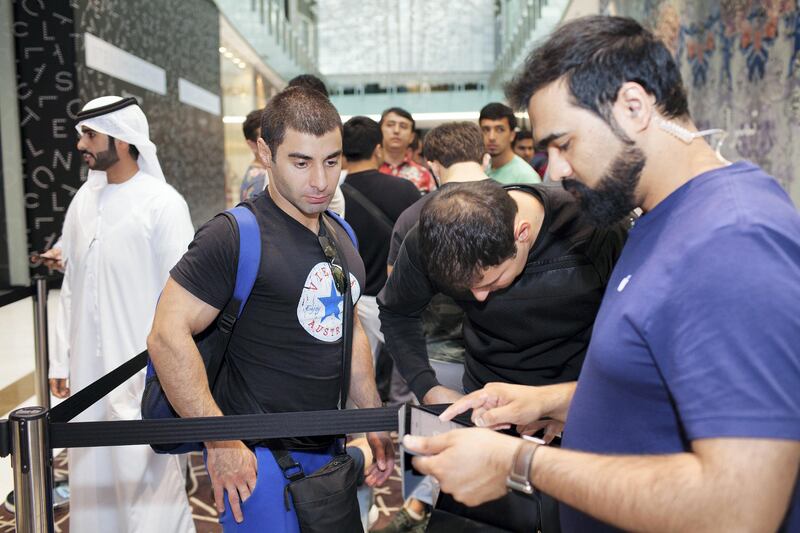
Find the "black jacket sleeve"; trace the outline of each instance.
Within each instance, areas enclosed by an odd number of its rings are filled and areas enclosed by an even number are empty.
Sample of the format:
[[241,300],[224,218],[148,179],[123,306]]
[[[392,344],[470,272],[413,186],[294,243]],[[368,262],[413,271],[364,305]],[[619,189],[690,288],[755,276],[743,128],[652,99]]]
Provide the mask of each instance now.
[[631,222],[627,219],[606,229],[596,229],[587,253],[604,284],[607,284],[617,260],[621,253],[627,238],[628,230],[630,226]]
[[439,384],[429,362],[421,315],[436,292],[421,267],[417,253],[415,228],[403,242],[392,272],[377,299],[380,311],[381,329],[384,335],[386,347],[397,365],[399,371],[411,389],[420,401],[429,390]]

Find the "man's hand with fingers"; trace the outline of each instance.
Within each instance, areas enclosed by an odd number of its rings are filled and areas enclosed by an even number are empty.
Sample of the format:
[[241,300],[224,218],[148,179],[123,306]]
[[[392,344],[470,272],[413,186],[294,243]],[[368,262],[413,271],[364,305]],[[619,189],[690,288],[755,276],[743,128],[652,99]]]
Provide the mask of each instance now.
[[469,394],[457,401],[442,413],[440,419],[449,420],[458,415],[472,409],[472,421],[476,426],[494,429],[506,429],[513,425],[523,426],[539,420],[543,416],[541,402],[537,396],[537,388],[527,386],[502,383],[489,383],[484,388]]
[[51,393],[56,397],[62,399],[68,397],[70,393],[70,390],[67,384],[67,378],[49,378],[49,384]]
[[64,272],[65,268],[64,258],[60,247],[54,247],[47,251],[40,254],[34,253],[30,258],[32,263],[37,263],[46,266],[51,273],[54,270]]
[[242,522],[243,518],[241,503],[247,500],[255,489],[257,479],[257,460],[255,454],[240,441],[220,441],[206,443],[207,455],[207,467],[212,484],[213,493],[216,507],[219,513],[224,512],[224,491],[227,491],[228,498],[234,519],[238,523]]
[[[462,413],[472,410],[471,419],[476,426],[494,429],[508,429],[514,424],[521,433],[525,428],[541,422],[545,416],[563,425],[575,388],[576,382],[570,382],[555,385],[543,386],[530,386],[501,383],[489,383],[482,389],[473,392],[456,401],[440,415],[441,419],[447,421]],[[549,420],[538,428],[544,427],[551,431],[561,429]]]
[[391,438],[387,432],[367,433],[367,439],[373,454],[374,459],[373,463],[368,469],[365,478],[365,483],[370,487],[382,485],[394,472],[394,447]]
[[437,404],[447,404],[455,402],[464,396],[464,395],[454,390],[448,388],[441,385],[438,385],[433,387],[427,392],[423,398],[422,403],[426,405]]
[[468,506],[473,506],[502,497],[507,493],[506,480],[510,472],[514,455],[522,440],[482,428],[468,428],[455,430],[432,437],[422,437],[406,435],[403,440],[403,446],[414,452],[424,455],[413,458],[414,467],[422,473],[431,475],[439,481],[442,490]]
[[552,419],[544,419],[522,426],[518,425],[516,429],[519,434],[531,436],[537,433],[541,430],[545,430],[542,439],[547,445],[555,439],[553,438],[560,437],[564,427],[564,423],[560,421]]

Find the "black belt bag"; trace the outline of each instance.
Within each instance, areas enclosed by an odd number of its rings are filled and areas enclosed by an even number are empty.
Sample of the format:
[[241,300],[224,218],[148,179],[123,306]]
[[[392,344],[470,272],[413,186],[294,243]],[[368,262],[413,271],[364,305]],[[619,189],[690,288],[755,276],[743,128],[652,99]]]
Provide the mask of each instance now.
[[285,489],[284,498],[287,511],[290,511],[289,498],[291,496],[301,533],[327,533],[331,532],[360,533],[362,529],[357,494],[358,473],[356,465],[351,457],[345,453],[337,454],[324,466],[310,475],[305,475],[300,465],[284,450],[271,450],[284,474],[290,482]]

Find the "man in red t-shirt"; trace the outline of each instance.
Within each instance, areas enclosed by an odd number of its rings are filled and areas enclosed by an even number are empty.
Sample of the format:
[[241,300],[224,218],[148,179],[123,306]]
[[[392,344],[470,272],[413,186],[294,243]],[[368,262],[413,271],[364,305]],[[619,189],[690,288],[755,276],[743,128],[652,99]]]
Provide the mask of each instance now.
[[425,167],[407,157],[407,151],[415,136],[415,121],[409,112],[401,108],[395,107],[387,109],[383,112],[380,122],[383,138],[384,163],[378,168],[380,172],[404,178],[410,181],[424,194],[436,189],[436,183],[430,171]]

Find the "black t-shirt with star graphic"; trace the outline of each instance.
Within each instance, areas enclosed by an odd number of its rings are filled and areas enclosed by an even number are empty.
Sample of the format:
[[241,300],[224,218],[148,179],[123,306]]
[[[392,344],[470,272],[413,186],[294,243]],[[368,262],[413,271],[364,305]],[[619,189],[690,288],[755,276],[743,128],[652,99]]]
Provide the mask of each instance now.
[[[330,268],[316,235],[279,208],[265,192],[253,198],[252,205],[261,230],[262,254],[259,273],[249,299],[235,327],[226,358],[214,389],[214,396],[224,414],[249,414],[255,412],[245,390],[249,390],[262,409],[268,412],[285,412],[336,409],[339,397],[343,300],[335,286]],[[170,273],[173,279],[196,297],[218,309],[223,309],[233,293],[237,258],[237,246],[233,230],[225,217],[215,217],[200,228],[186,253]],[[338,223],[329,219],[336,232],[339,254],[344,254],[350,271],[353,298],[357,301],[365,281],[364,265],[346,232]],[[292,440],[292,448],[322,447],[330,443],[330,438]]]

